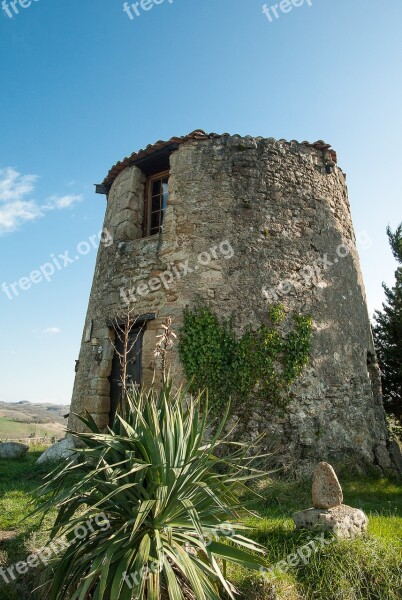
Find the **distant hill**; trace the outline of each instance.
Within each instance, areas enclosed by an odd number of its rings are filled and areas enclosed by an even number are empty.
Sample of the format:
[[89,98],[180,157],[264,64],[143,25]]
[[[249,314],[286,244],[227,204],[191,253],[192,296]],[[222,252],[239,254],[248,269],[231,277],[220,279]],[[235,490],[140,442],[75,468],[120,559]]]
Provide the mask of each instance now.
[[28,401],[22,401],[15,403],[0,402],[0,440],[11,439],[16,439],[26,437],[44,437],[44,436],[60,438],[64,437],[64,431],[67,425],[67,419],[64,417],[69,413],[70,409],[69,405],[59,405],[47,403],[32,403]]

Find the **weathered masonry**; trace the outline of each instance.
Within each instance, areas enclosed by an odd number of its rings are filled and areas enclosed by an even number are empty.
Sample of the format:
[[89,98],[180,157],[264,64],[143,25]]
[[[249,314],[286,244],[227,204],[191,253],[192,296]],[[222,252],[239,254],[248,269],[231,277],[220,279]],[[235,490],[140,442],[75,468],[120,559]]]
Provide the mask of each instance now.
[[[251,434],[266,430],[267,438],[281,441],[283,463],[295,462],[302,469],[317,460],[346,461],[378,465],[386,469],[391,467],[378,372],[343,171],[336,164],[336,153],[324,142],[313,143],[213,134],[196,131],[191,134],[151,145],[116,164],[96,191],[108,195],[104,226],[115,242],[99,249],[72,399],[72,413],[81,413],[87,408],[101,427],[107,425],[115,408],[119,370],[111,340],[115,335],[112,320],[124,313],[125,299],[130,298],[138,318],[137,358],[128,375],[137,384],[149,384],[153,376],[155,338],[165,317],[171,315],[176,331],[182,325],[183,309],[201,299],[223,318],[235,313],[240,330],[247,325],[265,323],[268,303],[280,300],[287,310],[311,315],[314,323],[312,359],[294,388],[286,416],[272,418],[269,403],[257,405],[248,425]],[[177,354],[173,352],[173,372],[178,380],[184,375]],[[80,426],[71,414],[70,427]]]

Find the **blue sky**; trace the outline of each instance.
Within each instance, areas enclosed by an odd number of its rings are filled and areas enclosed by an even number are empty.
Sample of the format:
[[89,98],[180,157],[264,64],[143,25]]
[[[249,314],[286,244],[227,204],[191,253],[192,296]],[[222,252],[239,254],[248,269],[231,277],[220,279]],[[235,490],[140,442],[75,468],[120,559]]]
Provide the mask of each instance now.
[[[262,10],[262,0],[166,0],[130,20],[120,0],[35,0],[11,18],[0,9],[0,284],[15,282],[60,254],[77,255],[77,245],[98,233],[104,220],[105,198],[95,194],[93,184],[100,182],[114,163],[146,144],[197,129],[312,141],[323,139],[337,150],[339,164],[347,174],[355,232],[365,232],[373,243],[360,252],[370,311],[382,304],[382,280],[392,283],[395,266],[384,231],[388,223],[395,227],[401,220],[402,188],[400,156],[402,89],[402,3],[398,0],[311,0],[270,21]],[[93,246],[84,256],[55,272],[50,282],[37,283],[11,300],[0,291],[1,341],[0,350],[1,400],[20,400],[69,402],[96,255]]]

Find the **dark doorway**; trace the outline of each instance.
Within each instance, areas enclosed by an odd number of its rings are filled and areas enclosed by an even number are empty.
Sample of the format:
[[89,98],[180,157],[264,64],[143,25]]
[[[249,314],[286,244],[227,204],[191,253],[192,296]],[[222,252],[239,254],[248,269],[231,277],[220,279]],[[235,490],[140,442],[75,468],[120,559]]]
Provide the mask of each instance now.
[[[144,327],[144,323],[140,326],[136,325],[129,333],[128,347],[130,350],[127,360],[127,369],[126,386],[133,385],[140,388],[142,371],[141,365]],[[109,424],[112,425],[121,395],[122,389],[121,366],[118,353],[123,353],[123,341],[117,334],[115,340],[115,345],[117,352],[115,350],[112,366],[112,372],[110,378],[111,400],[110,409],[110,415]]]

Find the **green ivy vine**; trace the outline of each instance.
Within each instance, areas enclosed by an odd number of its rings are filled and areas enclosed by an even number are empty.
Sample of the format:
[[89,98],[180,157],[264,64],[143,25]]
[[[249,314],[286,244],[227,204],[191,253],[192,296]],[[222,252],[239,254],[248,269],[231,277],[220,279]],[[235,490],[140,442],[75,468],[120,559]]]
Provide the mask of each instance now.
[[195,393],[200,389],[208,389],[212,414],[219,415],[230,398],[234,412],[238,408],[246,413],[256,399],[268,401],[272,407],[284,408],[290,386],[300,374],[309,359],[312,334],[312,320],[310,316],[293,315],[292,328],[286,334],[280,326],[286,317],[285,308],[280,304],[270,307],[268,314],[271,326],[262,324],[255,331],[249,326],[242,335],[237,332],[234,318],[222,320],[206,306],[199,306],[184,311],[184,323],[179,335],[179,353],[187,378],[191,383],[191,391]]

